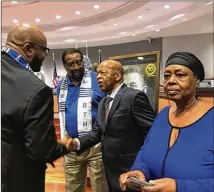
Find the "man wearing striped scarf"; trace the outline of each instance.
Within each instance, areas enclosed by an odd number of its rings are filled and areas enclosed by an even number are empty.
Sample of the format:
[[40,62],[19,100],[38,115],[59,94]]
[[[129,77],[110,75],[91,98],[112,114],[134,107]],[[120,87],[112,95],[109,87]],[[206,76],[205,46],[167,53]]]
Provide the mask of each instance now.
[[[61,138],[68,137],[82,137],[83,135],[87,135],[88,132],[92,130],[92,126],[96,119],[97,113],[98,103],[105,95],[100,89],[96,79],[96,73],[89,70],[87,66],[89,59],[84,59],[83,54],[77,49],[73,49],[66,51],[62,54],[62,61],[67,73],[66,77],[62,79],[59,83],[57,90],[58,101],[59,105],[59,113],[61,134]],[[102,184],[104,172],[102,171],[103,167],[102,159],[101,148],[100,144],[99,144],[89,149],[80,155],[76,155],[76,152],[71,152],[67,155],[64,156],[64,164],[66,183],[66,192],[85,192],[87,169],[89,167],[92,191],[97,192],[103,192],[102,188]]]

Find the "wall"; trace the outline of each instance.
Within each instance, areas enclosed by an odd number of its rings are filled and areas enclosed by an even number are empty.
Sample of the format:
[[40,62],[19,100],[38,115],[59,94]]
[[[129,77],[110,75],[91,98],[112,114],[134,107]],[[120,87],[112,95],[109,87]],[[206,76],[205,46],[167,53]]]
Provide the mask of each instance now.
[[[160,83],[162,83],[164,65],[166,61],[168,56],[172,53],[178,51],[188,51],[193,53],[197,55],[199,59],[203,62],[205,69],[207,79],[214,77],[213,52],[213,33],[208,33],[206,34],[190,35],[180,36],[168,37],[153,39],[151,44],[147,44],[146,41],[140,41],[136,42],[113,45],[98,47],[89,47],[88,50],[90,59],[92,63],[98,62],[98,49],[102,49],[102,60],[108,59],[111,56],[123,55],[127,54],[147,52],[147,51],[162,50],[161,56],[160,77],[161,78]],[[52,51],[46,59],[43,66],[42,71],[44,72],[47,84],[51,86],[51,80],[53,72],[53,68]],[[59,75],[65,73],[65,71],[61,61],[61,56],[64,49],[57,49],[53,50],[55,54],[55,58],[57,66],[57,71]],[[85,52],[85,48],[79,48],[84,54]]]
[[[178,51],[186,51],[191,52],[197,56],[202,62],[205,68],[206,78],[210,78],[214,77],[214,72],[213,55],[214,57],[213,48],[213,33],[206,33],[208,34],[190,35],[183,36],[169,37],[165,37],[164,36],[162,46],[163,44],[162,53],[162,62],[165,64],[166,61],[168,56],[172,53]],[[161,79],[164,75],[160,75]]]
[[[98,50],[102,48],[102,60],[108,59],[109,57],[136,53],[140,53],[154,51],[163,49],[162,48],[162,38],[158,38],[152,40],[151,44],[149,44],[145,41],[141,41],[130,43],[118,44],[106,46],[96,47],[89,47],[88,50],[89,57],[92,63],[94,63],[98,62],[99,58]],[[42,69],[42,71],[45,75],[45,80],[48,85],[51,85],[51,81],[53,72],[53,64],[52,51],[53,51],[55,55],[55,59],[57,67],[57,71],[58,75],[65,73],[65,71],[61,60],[61,56],[64,49],[55,49],[57,50],[52,50],[44,62]],[[85,48],[80,48],[80,49],[85,55]],[[73,49],[75,46],[74,44]]]

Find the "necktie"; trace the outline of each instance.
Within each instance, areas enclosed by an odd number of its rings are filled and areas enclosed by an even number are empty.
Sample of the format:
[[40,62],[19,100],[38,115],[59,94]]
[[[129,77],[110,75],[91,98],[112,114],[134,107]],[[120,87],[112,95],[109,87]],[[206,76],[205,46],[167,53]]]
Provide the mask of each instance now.
[[108,116],[110,109],[109,111],[109,106],[110,102],[114,99],[110,97],[107,97],[105,100],[105,104],[104,102],[105,106],[105,119],[107,123],[107,120]]

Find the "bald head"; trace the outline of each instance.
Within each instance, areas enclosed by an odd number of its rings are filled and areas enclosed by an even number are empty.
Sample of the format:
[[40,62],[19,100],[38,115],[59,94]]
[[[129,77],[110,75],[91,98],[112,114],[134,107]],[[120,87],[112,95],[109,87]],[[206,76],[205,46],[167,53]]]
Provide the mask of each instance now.
[[30,42],[43,45],[46,46],[47,42],[46,43],[46,39],[44,35],[36,25],[26,24],[18,24],[13,27],[12,27],[8,33],[6,44],[6,45],[13,46],[22,46],[24,43],[29,42]]
[[8,33],[6,44],[7,47],[9,47],[17,52],[23,57],[24,57],[31,67],[33,71],[38,72],[41,70],[42,63],[50,50],[47,47],[47,43],[45,35],[41,31],[37,26],[29,24],[18,24],[11,28],[11,29]]
[[97,70],[97,77],[98,83],[102,91],[109,93],[116,89],[123,81],[123,76],[124,72],[122,64],[117,61],[111,60],[105,60],[98,65]]
[[100,67],[98,66],[102,67],[103,66],[108,68],[116,72],[116,71],[120,73],[123,78],[123,76],[124,72],[122,64],[120,62],[113,60],[106,60],[102,62],[97,66]]

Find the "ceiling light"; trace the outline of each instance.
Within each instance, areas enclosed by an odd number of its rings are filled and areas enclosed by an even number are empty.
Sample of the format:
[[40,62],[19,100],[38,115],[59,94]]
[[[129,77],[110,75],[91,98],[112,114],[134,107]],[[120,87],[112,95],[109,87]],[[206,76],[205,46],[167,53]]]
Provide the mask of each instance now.
[[68,40],[64,40],[64,42],[73,42],[77,40],[75,39],[66,39]]
[[207,2],[206,6],[212,4],[214,2],[212,1],[208,3]]
[[164,5],[165,10],[166,9],[169,9],[171,7],[168,5]]
[[137,58],[139,59],[137,60],[143,60],[145,58],[141,56]]
[[136,34],[132,34],[132,36],[136,36]]
[[142,19],[144,17],[141,15],[137,17],[139,18],[137,19]]
[[154,25],[150,25],[146,27],[144,28],[150,28],[156,26]]
[[29,28],[30,25],[26,23],[23,23],[22,25],[27,28]]
[[36,18],[35,20],[38,24],[41,20],[39,18]]
[[18,23],[18,20],[17,19],[13,19],[13,23]]
[[186,14],[180,14],[178,15],[177,15],[169,19],[169,21],[171,21],[182,17]]
[[61,17],[60,15],[56,15],[56,19],[58,20],[62,18]]
[[80,15],[81,12],[79,11],[75,11],[75,14]]
[[71,30],[75,28],[76,27],[69,26],[71,27],[64,27],[59,29],[60,31]]
[[122,33],[118,33],[121,35],[128,33],[129,32],[120,32]]
[[159,32],[160,30],[161,29],[156,29],[156,32]]
[[119,24],[114,24],[114,26],[117,26]]
[[94,5],[95,10],[96,9],[99,9],[101,7],[98,5]]
[[12,5],[13,4],[19,3],[16,1],[11,1]]

